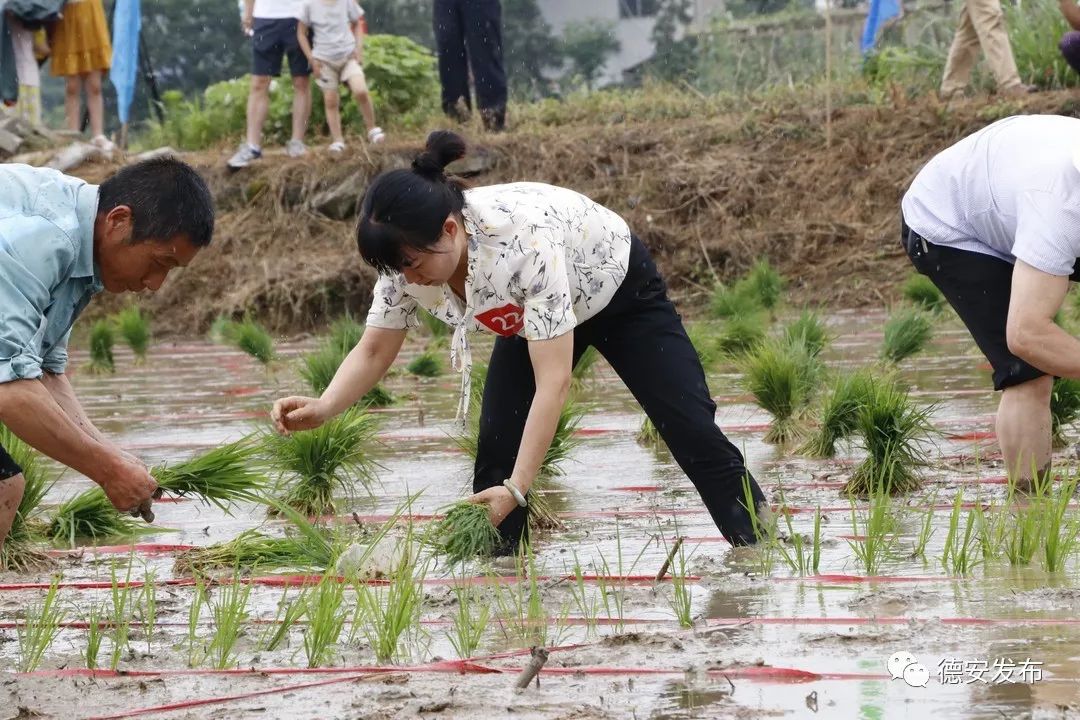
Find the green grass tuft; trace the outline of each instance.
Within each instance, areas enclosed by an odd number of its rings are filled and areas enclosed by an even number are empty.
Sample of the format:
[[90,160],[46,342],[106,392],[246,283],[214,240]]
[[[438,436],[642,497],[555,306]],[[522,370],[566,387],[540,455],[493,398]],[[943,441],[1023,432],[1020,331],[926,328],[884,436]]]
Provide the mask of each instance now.
[[429,544],[451,564],[467,561],[478,556],[489,556],[497,549],[502,539],[497,529],[490,521],[486,505],[461,501],[450,507],[443,518],[432,525],[424,536],[425,543]]
[[721,354],[729,357],[736,356],[752,351],[759,346],[766,336],[767,322],[764,313],[757,312],[746,315],[739,315],[728,318],[725,322],[715,342],[715,347]]
[[822,406],[818,427],[808,441],[797,452],[810,457],[827,458],[835,456],[837,442],[849,438],[857,429],[860,409],[867,403],[872,386],[872,376],[868,370],[861,370],[854,373],[842,376],[834,382],[829,393]]
[[223,445],[196,457],[173,465],[156,466],[151,473],[162,489],[177,496],[194,495],[227,511],[227,506],[238,501],[261,502],[266,488],[264,476],[252,468],[258,448],[251,438],[246,439]]
[[0,570],[24,572],[50,566],[52,562],[46,554],[37,548],[38,541],[44,539],[44,528],[40,518],[40,505],[54,482],[46,469],[44,461],[35,451],[0,423],[0,445],[22,469],[24,480],[24,492],[7,537],[0,549]]
[[820,364],[802,342],[793,343],[779,338],[770,338],[742,358],[743,382],[746,390],[753,395],[758,405],[774,416],[765,438],[766,443],[783,444],[796,439],[803,433],[802,416],[813,397],[820,373]]
[[88,371],[95,374],[115,373],[115,365],[113,353],[113,348],[115,340],[112,325],[106,320],[98,320],[92,325],[90,333],[90,361],[87,367]]
[[1053,448],[1060,448],[1065,447],[1067,443],[1064,433],[1064,428],[1073,424],[1080,418],[1080,380],[1064,378],[1054,378],[1050,406],[1052,428]]
[[748,289],[764,309],[773,310],[780,304],[785,283],[784,278],[772,267],[767,258],[762,257],[757,260],[743,281]]
[[790,342],[795,343],[801,341],[810,353],[814,356],[818,356],[830,340],[824,323],[816,312],[804,310],[799,317],[785,328],[785,335]]
[[137,306],[131,306],[114,315],[114,321],[117,331],[134,353],[137,363],[145,362],[152,336],[148,319]]
[[902,291],[904,298],[923,310],[937,312],[944,309],[948,304],[941,292],[929,277],[916,272],[909,275],[903,286]]
[[268,365],[276,359],[273,339],[263,327],[250,317],[246,317],[239,322],[219,317],[211,328],[211,336],[215,341],[230,344],[251,356],[264,365]]
[[95,487],[77,495],[58,506],[54,512],[48,531],[50,537],[58,541],[65,541],[74,548],[76,539],[83,538],[95,541],[116,538],[125,538],[156,531],[141,521],[120,513],[113,506],[101,488]]
[[428,351],[424,351],[415,357],[406,367],[407,372],[420,377],[436,377],[443,373],[442,363],[438,355],[434,352]]
[[763,307],[758,297],[750,291],[746,285],[738,283],[732,286],[727,286],[719,282],[714,289],[710,304],[711,315],[716,318],[727,318],[744,316],[760,312]]

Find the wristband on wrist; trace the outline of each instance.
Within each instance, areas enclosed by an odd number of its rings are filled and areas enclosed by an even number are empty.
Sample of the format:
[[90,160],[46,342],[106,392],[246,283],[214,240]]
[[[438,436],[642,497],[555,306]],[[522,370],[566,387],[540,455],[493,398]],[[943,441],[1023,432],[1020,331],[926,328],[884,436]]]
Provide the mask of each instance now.
[[502,483],[511,493],[514,497],[518,505],[523,508],[527,507],[527,502],[525,497],[509,478],[506,478]]

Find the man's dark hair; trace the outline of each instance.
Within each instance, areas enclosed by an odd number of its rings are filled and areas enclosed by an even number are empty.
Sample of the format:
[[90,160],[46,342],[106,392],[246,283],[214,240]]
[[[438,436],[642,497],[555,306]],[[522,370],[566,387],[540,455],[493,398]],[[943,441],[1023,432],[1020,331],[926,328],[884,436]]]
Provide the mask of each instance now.
[[212,196],[205,182],[194,169],[182,161],[171,158],[157,158],[143,161],[123,168],[100,185],[99,192],[98,213],[107,213],[119,206],[127,206],[132,210],[133,226],[132,243],[150,239],[165,241],[184,234],[195,247],[207,247],[211,242],[214,226],[214,209]]

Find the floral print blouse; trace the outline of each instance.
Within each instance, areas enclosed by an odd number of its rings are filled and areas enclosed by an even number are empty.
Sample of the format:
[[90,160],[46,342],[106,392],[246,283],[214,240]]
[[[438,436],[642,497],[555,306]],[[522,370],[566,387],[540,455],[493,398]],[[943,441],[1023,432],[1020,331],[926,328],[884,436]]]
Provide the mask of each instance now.
[[630,247],[630,229],[618,214],[569,189],[538,183],[516,183],[473,188],[465,192],[464,224],[468,237],[468,263],[464,302],[447,286],[422,286],[407,283],[401,273],[379,277],[366,323],[372,327],[404,329],[418,326],[417,310],[421,307],[455,328],[450,358],[455,369],[463,372],[463,390],[467,390],[471,364],[467,332],[486,331],[505,336],[520,335],[531,341],[559,337],[605,308],[626,276]]

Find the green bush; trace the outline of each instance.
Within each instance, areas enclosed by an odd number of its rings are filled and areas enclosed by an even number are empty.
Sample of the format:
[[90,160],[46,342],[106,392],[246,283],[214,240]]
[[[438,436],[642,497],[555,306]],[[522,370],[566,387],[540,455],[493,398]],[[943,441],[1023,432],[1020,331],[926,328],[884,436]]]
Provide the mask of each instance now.
[[[420,125],[438,109],[439,88],[434,55],[408,38],[390,35],[373,35],[366,38],[364,68],[379,124],[383,126],[412,127]],[[251,77],[246,76],[210,85],[199,100],[186,100],[179,91],[167,91],[163,96],[167,117],[163,124],[153,124],[141,144],[145,146],[169,145],[181,149],[203,149],[227,139],[239,141],[245,132],[247,100]],[[293,89],[289,79],[283,77],[271,81],[269,111],[264,130],[264,144],[284,144],[290,138]],[[340,86],[343,127],[364,130],[360,113],[347,88]],[[321,132],[326,123],[321,91],[313,86],[313,103],[310,127]]]

